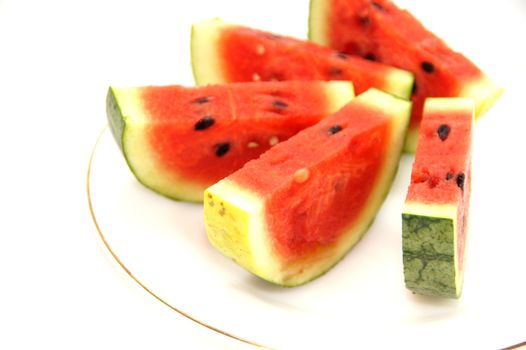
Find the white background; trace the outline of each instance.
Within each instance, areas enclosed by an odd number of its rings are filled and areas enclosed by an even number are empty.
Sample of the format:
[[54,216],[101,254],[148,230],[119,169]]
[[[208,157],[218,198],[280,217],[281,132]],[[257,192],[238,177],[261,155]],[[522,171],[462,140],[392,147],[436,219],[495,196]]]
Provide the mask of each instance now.
[[[189,49],[190,26],[192,22],[218,16],[228,20],[303,38],[307,31],[308,1],[293,0],[235,1],[21,1],[0,0],[0,202],[2,209],[0,216],[0,348],[11,349],[43,348],[66,349],[148,348],[163,349],[186,348],[246,348],[240,344],[199,326],[177,314],[148,295],[115,265],[104,251],[90,218],[86,196],[86,174],[89,157],[97,136],[106,123],[104,100],[108,85],[192,84]],[[499,105],[478,126],[480,150],[476,150],[476,159],[494,165],[493,182],[485,182],[491,188],[480,210],[494,219],[484,234],[493,237],[496,249],[521,254],[515,237],[526,235],[522,219],[526,194],[523,177],[526,125],[525,121],[523,84],[526,77],[526,2],[520,0],[486,1],[445,0],[432,2],[400,0],[399,4],[406,6],[454,47],[470,57],[507,89]],[[503,298],[491,301],[505,300],[507,285],[502,285]],[[511,343],[526,340],[526,330],[522,339],[510,339]],[[487,260],[493,259],[489,250]]]

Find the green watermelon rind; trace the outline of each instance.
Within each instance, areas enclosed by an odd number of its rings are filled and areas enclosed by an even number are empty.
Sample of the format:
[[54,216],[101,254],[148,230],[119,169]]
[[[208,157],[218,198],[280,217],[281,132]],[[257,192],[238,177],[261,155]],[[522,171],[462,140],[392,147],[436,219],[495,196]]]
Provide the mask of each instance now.
[[404,275],[405,284],[408,289],[418,294],[449,298],[458,298],[460,294],[459,282],[457,278],[456,253],[455,220],[448,217],[436,217],[402,213],[402,240]]
[[458,258],[459,254],[457,241],[458,237],[457,226],[458,207],[453,204],[441,204],[421,202],[406,201],[402,213],[402,245],[404,268],[404,280],[407,288],[414,293],[436,297],[451,298],[459,298],[462,292],[463,274],[459,266]]
[[107,94],[106,101],[106,113],[107,113],[110,130],[120,149],[123,150],[123,135],[125,127],[125,123],[122,111],[117,101],[115,94],[114,88],[110,87]]
[[128,90],[133,90],[133,88],[117,88],[113,86],[109,88],[106,99],[106,109],[109,126],[113,136],[119,147],[129,168],[137,180],[143,185],[154,192],[172,200],[200,203],[202,201],[202,197],[195,194],[198,189],[193,185],[182,180],[179,185],[174,187],[170,186],[168,187],[161,182],[150,181],[150,177],[141,172],[142,166],[136,164],[135,159],[140,158],[148,158],[143,161],[153,162],[152,157],[138,157],[134,156],[136,149],[145,148],[145,145],[136,145],[129,139],[138,138],[135,133],[141,133],[141,129],[145,126],[140,122],[135,122],[133,117],[129,116],[122,108],[123,91]]

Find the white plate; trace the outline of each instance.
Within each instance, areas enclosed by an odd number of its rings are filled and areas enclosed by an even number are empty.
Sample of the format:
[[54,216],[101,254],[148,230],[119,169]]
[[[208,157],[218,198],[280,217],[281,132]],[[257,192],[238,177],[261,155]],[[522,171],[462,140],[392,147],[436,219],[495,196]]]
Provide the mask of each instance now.
[[201,205],[172,201],[149,191],[137,182],[126,165],[109,131],[105,129],[94,151],[88,179],[89,195],[93,218],[108,249],[120,265],[155,298],[200,323],[249,342],[275,348],[294,348],[310,345],[323,346],[327,341],[344,346],[404,346],[408,348],[445,348],[460,347],[497,349],[524,341],[526,337],[526,285],[524,277],[526,261],[522,252],[526,242],[525,235],[513,231],[514,216],[499,216],[499,206],[492,215],[483,215],[488,208],[485,198],[495,198],[492,178],[501,174],[497,171],[475,164],[473,184],[473,201],[464,293],[460,300],[441,300],[413,295],[404,288],[401,258],[400,211],[410,173],[411,156],[404,156],[392,190],[370,231],[345,259],[327,274],[304,286],[288,289],[271,285],[251,275],[218,253],[209,245],[204,232]]
[[[399,3],[415,11],[423,21],[477,62],[506,87],[506,92],[488,116],[478,123],[475,134],[471,215],[464,291],[461,300],[440,300],[413,295],[404,288],[401,253],[401,209],[410,175],[411,156],[403,156],[395,183],[374,224],[361,242],[330,272],[309,284],[291,289],[285,289],[268,284],[251,275],[212,249],[206,238],[202,218],[202,206],[172,201],[149,191],[139,184],[130,172],[108,130],[104,131],[94,151],[88,179],[90,207],[99,232],[116,261],[155,298],[202,325],[254,344],[283,349],[301,348],[369,348],[449,349],[454,348],[499,349],[526,341],[526,230],[523,219],[526,194],[523,177],[524,152],[526,147],[523,88],[526,70],[523,48],[501,38],[513,31],[523,33],[517,25],[525,10],[520,0],[499,3],[499,8],[480,2],[446,0],[444,6],[425,7],[420,1],[400,0]],[[230,20],[296,35],[305,32],[307,10],[306,2],[297,3],[273,1],[267,12],[251,11],[252,3],[225,1],[220,7],[218,2],[208,2],[208,8],[197,4],[180,10],[179,16],[189,21],[232,13]],[[287,24],[284,13],[272,10],[280,3],[291,10],[301,5],[303,10]],[[190,75],[188,65],[175,65],[181,77]],[[181,52],[187,56],[188,42],[181,42]],[[164,78],[165,68],[150,67]],[[466,16],[476,4],[477,16]],[[282,20],[268,21],[274,14]]]

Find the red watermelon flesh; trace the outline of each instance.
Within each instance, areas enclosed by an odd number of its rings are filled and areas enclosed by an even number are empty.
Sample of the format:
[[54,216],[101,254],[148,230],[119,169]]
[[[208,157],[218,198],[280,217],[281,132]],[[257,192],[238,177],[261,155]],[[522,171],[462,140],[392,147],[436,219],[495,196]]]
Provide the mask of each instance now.
[[405,71],[357,57],[350,56],[310,42],[229,23],[215,19],[194,24],[192,31],[192,63],[197,84],[232,82],[261,81],[305,80],[351,80],[355,86],[356,92],[360,93],[373,86],[403,98],[409,98],[413,84],[412,74]]
[[397,168],[410,115],[410,103],[375,89],[371,89],[357,97],[339,111],[270,150],[257,159],[249,162],[241,169],[206,190],[205,195],[205,222],[208,236],[212,244],[223,253],[253,273],[271,282],[287,286],[302,284],[322,274],[339,261],[367,230],[385,197]]
[[426,97],[470,97],[475,100],[476,116],[481,115],[489,109],[502,92],[502,89],[489,79],[476,65],[463,55],[450,49],[445,42],[429,31],[410,13],[397,7],[394,3],[388,0],[311,0],[310,36],[313,41],[350,54],[364,57],[413,72],[416,76],[412,100],[414,105],[408,140],[407,148],[413,151],[416,145],[417,131],[422,115],[424,101]]
[[[354,222],[359,216],[377,179],[387,149],[391,131],[388,116],[366,105],[354,104],[292,140],[282,147],[277,147],[271,152],[262,156],[257,162],[249,163],[240,171],[234,174],[228,179],[260,196],[269,196],[265,204],[268,229],[275,233],[275,248],[281,255],[293,260],[310,253],[321,246],[329,246],[336,243],[343,230]],[[265,173],[265,176],[255,176],[259,173]],[[293,157],[289,148],[294,148]]]
[[271,147],[313,124],[338,109],[353,97],[352,83],[346,82],[268,82],[264,83],[243,83],[192,88],[179,86],[167,86],[128,88],[111,88],[108,95],[108,116],[112,130],[133,172],[142,183],[156,191],[176,199],[201,201],[204,189],[238,169],[249,160],[256,158]]

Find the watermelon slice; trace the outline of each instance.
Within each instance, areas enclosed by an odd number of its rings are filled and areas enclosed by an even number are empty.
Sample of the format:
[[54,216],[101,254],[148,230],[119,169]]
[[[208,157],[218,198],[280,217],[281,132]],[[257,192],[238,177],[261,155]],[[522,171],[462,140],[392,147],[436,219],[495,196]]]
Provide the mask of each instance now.
[[286,139],[339,109],[353,97],[352,82],[288,82],[242,83],[228,85],[193,88],[177,86],[121,88],[110,87],[107,97],[107,113],[111,130],[127,161],[130,168],[140,182],[153,190],[171,198],[198,202],[202,201],[204,189],[238,169],[249,160],[255,158],[275,144]]
[[403,258],[406,287],[416,293],[446,297],[457,298],[461,295],[465,244],[468,225],[468,212],[470,196],[471,164],[471,146],[474,112],[474,106],[471,99],[461,98],[431,98],[426,100],[411,179],[402,216],[403,226]]
[[258,159],[247,163],[244,167],[206,190],[204,206],[205,225],[208,237],[213,246],[255,275],[278,285],[295,286],[307,282],[324,273],[339,261],[349,249],[355,245],[371,224],[389,189],[397,168],[411,111],[411,103],[375,89],[371,89],[356,98],[336,113],[266,152]]
[[503,91],[473,63],[461,54],[453,51],[438,37],[424,28],[422,24],[408,12],[400,9],[389,0],[311,0],[309,27],[309,38],[315,42],[347,53],[364,57],[413,72],[416,76],[413,97],[413,113],[407,138],[406,151],[414,152],[418,135],[418,128],[422,115],[424,101],[426,97],[469,97],[474,99],[477,117],[485,113],[499,97]]
[[351,80],[358,95],[372,86],[406,99],[410,98],[414,79],[411,73],[356,57],[352,57],[309,42],[282,36],[213,19],[193,24],[191,45],[193,70],[196,83],[200,85],[215,83],[257,81],[306,80]]

